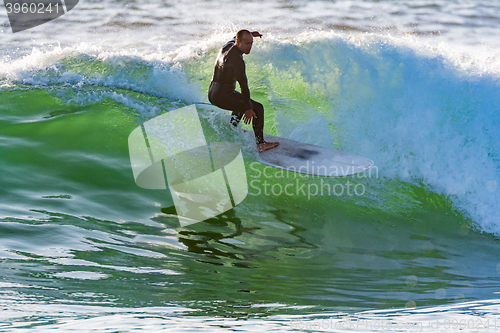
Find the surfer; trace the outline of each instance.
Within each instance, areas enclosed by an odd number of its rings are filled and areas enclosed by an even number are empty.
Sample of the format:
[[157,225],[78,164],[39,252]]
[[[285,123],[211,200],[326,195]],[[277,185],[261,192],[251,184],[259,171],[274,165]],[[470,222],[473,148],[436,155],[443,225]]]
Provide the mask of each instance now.
[[[263,137],[264,117],[264,109],[262,104],[251,99],[245,72],[245,64],[243,58],[243,54],[249,54],[253,43],[253,37],[263,37],[258,31],[239,30],[233,39],[225,44],[220,51],[217,57],[215,64],[214,73],[209,87],[208,96],[210,102],[214,105],[223,109],[232,111],[231,124],[236,127],[243,117],[244,124],[249,124],[251,120],[256,140],[258,151],[262,152],[278,146],[279,142],[265,142]],[[240,86],[241,93],[235,90],[237,80]]]

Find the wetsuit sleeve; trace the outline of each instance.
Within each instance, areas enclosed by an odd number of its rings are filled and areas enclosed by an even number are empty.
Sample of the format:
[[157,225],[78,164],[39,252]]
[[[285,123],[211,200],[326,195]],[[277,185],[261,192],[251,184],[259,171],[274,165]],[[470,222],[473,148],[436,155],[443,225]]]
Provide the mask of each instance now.
[[252,109],[252,104],[250,100],[250,92],[248,86],[247,78],[245,72],[245,65],[244,60],[240,58],[235,65],[234,71],[234,75],[240,86],[241,92],[243,96],[243,101],[245,105],[245,109],[247,110]]

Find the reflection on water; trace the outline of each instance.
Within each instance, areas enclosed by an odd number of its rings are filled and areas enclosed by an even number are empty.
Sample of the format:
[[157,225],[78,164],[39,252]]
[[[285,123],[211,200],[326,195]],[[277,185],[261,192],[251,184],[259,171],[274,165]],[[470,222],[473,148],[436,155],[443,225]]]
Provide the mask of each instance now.
[[[116,307],[173,306],[197,310],[192,315],[223,315],[231,317],[264,316],[275,314],[317,314],[327,310],[352,313],[373,308],[428,306],[495,297],[497,272],[493,257],[498,249],[497,240],[472,232],[465,235],[452,219],[446,221],[446,215],[433,214],[443,222],[438,228],[433,221],[404,219],[392,222],[373,220],[370,214],[359,214],[355,219],[351,214],[338,212],[327,220],[324,214],[331,214],[331,209],[318,210],[314,213],[291,204],[289,210],[269,209],[267,214],[233,210],[208,220],[181,229],[172,209],[162,209],[149,225],[138,223],[122,223],[44,212],[47,218],[30,221],[5,219],[0,223],[2,255],[3,300],[13,299],[21,304],[44,303],[95,305]],[[466,241],[469,252],[462,251]],[[484,253],[482,258],[477,258],[477,253]]]
[[[264,302],[312,306],[317,308],[346,310],[395,307],[410,307],[443,304],[462,300],[492,297],[495,290],[491,283],[497,274],[494,267],[482,267],[472,255],[463,252],[461,242],[466,242],[479,252],[482,247],[498,246],[496,240],[485,242],[484,236],[474,233],[465,233],[455,218],[448,218],[446,212],[434,211],[434,220],[426,216],[416,216],[393,222],[385,222],[374,217],[367,208],[363,217],[353,218],[352,214],[337,212],[336,216],[326,219],[324,214],[330,214],[332,209],[319,209],[311,215],[297,206],[286,211],[269,209],[267,215],[257,217],[239,213],[232,210],[225,214],[185,229],[178,229],[177,239],[187,247],[187,251],[198,254],[194,260],[207,275],[197,280],[190,289],[190,294],[212,299],[247,301],[257,303]],[[492,288],[482,289],[489,284]],[[477,285],[483,286],[479,292]]]

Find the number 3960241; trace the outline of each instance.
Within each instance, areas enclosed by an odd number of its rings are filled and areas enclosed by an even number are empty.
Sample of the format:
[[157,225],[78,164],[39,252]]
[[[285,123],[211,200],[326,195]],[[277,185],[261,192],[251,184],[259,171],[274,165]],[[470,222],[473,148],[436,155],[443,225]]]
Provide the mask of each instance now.
[[13,13],[17,14],[22,13],[27,14],[25,13],[30,13],[34,14],[36,13],[43,14],[55,12],[55,13],[59,13],[59,4],[55,3],[53,7],[51,3],[46,4],[41,2],[39,3],[13,3],[7,2],[5,5],[8,14]]

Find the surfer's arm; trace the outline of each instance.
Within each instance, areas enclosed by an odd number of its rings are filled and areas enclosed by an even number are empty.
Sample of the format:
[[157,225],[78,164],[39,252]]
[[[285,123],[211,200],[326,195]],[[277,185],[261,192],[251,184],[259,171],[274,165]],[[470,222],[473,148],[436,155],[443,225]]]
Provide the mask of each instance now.
[[237,59],[234,64],[234,76],[240,85],[241,93],[243,96],[243,101],[245,106],[245,110],[249,110],[252,109],[252,104],[250,100],[250,92],[249,90],[247,78],[245,72],[245,64],[243,60],[239,57],[234,57]]

